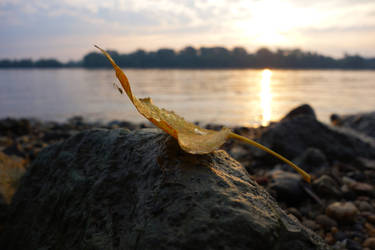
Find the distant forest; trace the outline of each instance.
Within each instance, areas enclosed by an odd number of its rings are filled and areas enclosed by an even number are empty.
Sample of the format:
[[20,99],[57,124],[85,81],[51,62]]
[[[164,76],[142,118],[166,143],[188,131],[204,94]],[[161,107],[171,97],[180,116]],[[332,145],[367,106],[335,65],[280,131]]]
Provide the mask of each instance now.
[[[222,47],[202,47],[198,49],[191,47],[187,47],[179,51],[171,49],[161,49],[149,52],[141,50],[126,54],[121,54],[116,51],[108,51],[120,67],[129,68],[194,68],[205,69],[213,68],[217,69],[232,68],[262,68],[299,69],[375,69],[375,58],[365,58],[358,55],[353,55],[345,54],[343,58],[337,59],[311,52],[305,52],[299,49],[286,50],[280,49],[275,51],[265,48],[258,49],[255,53],[248,53],[243,47],[236,47],[232,50]],[[79,61],[71,61],[67,63],[63,63],[55,59],[42,59],[35,61],[28,59],[14,60],[6,59],[0,60],[0,68],[71,68],[75,67],[92,68],[110,68],[111,66],[107,59],[99,52],[92,52],[87,54]]]

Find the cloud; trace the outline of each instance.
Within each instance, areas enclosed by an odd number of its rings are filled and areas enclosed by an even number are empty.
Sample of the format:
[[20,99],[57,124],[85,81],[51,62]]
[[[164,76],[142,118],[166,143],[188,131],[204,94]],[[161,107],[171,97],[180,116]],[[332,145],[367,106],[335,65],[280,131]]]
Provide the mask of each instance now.
[[[313,47],[319,44],[325,53],[338,55],[336,46],[323,46],[335,42],[345,44],[348,51],[355,49],[359,44],[368,46],[375,39],[370,38],[375,20],[375,2],[371,0],[356,1],[352,0],[319,0],[315,1],[299,0],[278,1],[274,0],[204,0],[200,1],[186,0],[175,1],[171,0],[114,0],[110,1],[88,0],[32,0],[0,0],[0,33],[2,44],[0,55],[10,57],[21,57],[28,56],[37,58],[47,47],[51,56],[58,56],[79,58],[93,42],[102,41],[121,51],[128,51],[141,47],[148,49],[168,46],[174,48],[180,48],[185,45],[215,45],[232,46],[239,45],[252,49],[262,45],[273,46],[300,46],[304,49],[321,50]],[[341,37],[348,37],[354,33],[361,42],[356,42],[350,39],[351,43],[343,42]],[[375,51],[367,46],[361,49],[368,55],[375,56]],[[66,49],[63,55],[59,52],[61,48],[69,48],[75,52],[70,54]]]

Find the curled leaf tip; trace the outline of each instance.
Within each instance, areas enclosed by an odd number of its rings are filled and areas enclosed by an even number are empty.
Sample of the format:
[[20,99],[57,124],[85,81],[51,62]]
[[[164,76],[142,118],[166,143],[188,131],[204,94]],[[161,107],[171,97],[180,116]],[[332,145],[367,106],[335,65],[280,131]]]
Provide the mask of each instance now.
[[107,52],[96,45],[93,45],[103,53],[112,65],[116,73],[116,76],[120,82],[123,89],[140,114],[142,115],[155,125],[173,137],[177,139],[180,146],[186,152],[194,154],[206,154],[214,151],[218,149],[230,138],[236,139],[259,148],[271,154],[287,163],[303,176],[306,181],[310,182],[310,176],[305,172],[293,163],[270,149],[254,141],[234,133],[228,128],[224,128],[219,131],[216,131],[202,128],[192,123],[186,121],[172,111],[161,109],[154,105],[150,97],[139,99],[133,95],[128,79],[124,73]]

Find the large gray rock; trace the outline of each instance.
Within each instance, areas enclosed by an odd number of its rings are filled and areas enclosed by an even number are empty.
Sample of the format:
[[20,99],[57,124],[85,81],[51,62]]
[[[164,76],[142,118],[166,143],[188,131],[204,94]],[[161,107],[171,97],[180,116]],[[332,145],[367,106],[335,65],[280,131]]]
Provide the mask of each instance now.
[[[297,157],[304,153],[308,148],[314,148],[318,149],[331,161],[337,160],[346,161],[352,161],[358,157],[375,159],[375,142],[369,138],[364,138],[348,131],[339,130],[331,127],[318,121],[314,117],[301,115],[289,119],[285,119],[268,127],[259,138],[260,143],[272,149],[286,157],[292,159]],[[255,150],[255,155],[259,157],[274,160],[262,151]]]
[[293,109],[282,118],[282,120],[287,120],[292,119],[298,116],[308,116],[314,119],[316,119],[316,115],[314,109],[308,104],[303,104]]
[[331,121],[334,125],[342,127],[346,127],[354,130],[364,134],[373,138],[375,138],[375,112],[371,112],[367,113],[362,113],[350,115],[342,115],[342,116],[335,114],[331,115]]
[[61,143],[43,150],[29,169],[13,199],[6,227],[0,241],[2,249],[188,249],[328,249],[322,240],[291,217],[287,216],[265,190],[253,181],[242,166],[222,151],[204,155],[191,155],[181,151],[174,139],[156,130],[141,130],[130,132],[126,130],[94,130],[81,133]]

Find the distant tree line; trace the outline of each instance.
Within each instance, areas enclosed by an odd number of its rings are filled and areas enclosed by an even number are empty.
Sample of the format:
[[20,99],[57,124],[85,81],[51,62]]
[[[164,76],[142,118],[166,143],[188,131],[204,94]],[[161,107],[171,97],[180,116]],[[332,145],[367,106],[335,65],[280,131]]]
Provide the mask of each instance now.
[[81,67],[83,62],[79,61],[75,62],[76,61],[70,61],[67,63],[63,63],[55,59],[40,59],[36,61],[29,59],[12,60],[8,59],[2,59],[4,60],[0,60],[0,68],[53,68],[74,67]]
[[[198,49],[191,47],[187,47],[179,51],[175,51],[171,49],[160,49],[156,51],[147,52],[144,50],[138,50],[134,52],[126,54],[121,54],[116,51],[108,51],[120,67],[131,68],[263,68],[267,67],[272,68],[311,69],[375,69],[375,58],[365,58],[358,55],[353,55],[345,54],[343,58],[338,59],[310,52],[305,52],[299,49],[292,49],[290,50],[280,49],[273,51],[266,48],[260,48],[254,53],[248,53],[243,47],[236,47],[232,50],[222,47],[202,47]],[[35,61],[29,59],[15,60],[0,60],[0,68],[52,68],[73,67],[96,68],[107,68],[111,67],[107,59],[99,52],[92,52],[85,55],[81,61],[71,61],[67,63],[62,63],[55,59],[42,59]]]

